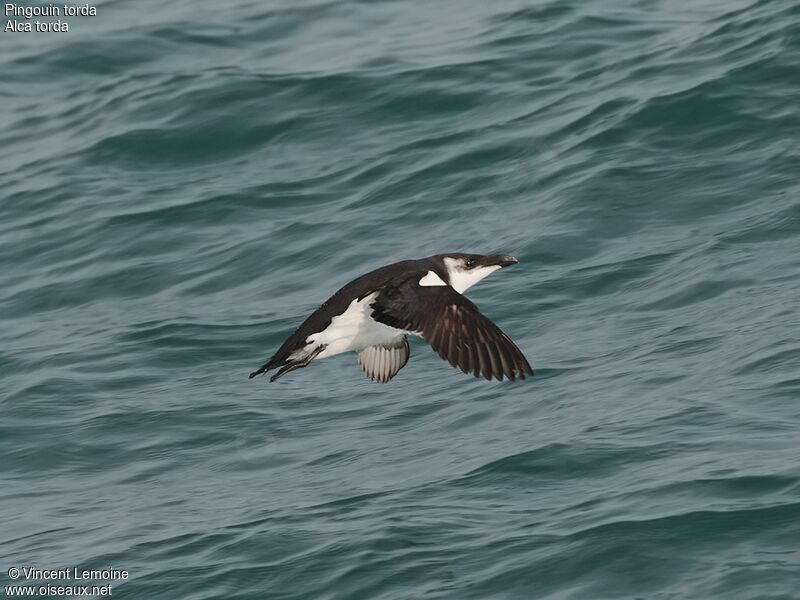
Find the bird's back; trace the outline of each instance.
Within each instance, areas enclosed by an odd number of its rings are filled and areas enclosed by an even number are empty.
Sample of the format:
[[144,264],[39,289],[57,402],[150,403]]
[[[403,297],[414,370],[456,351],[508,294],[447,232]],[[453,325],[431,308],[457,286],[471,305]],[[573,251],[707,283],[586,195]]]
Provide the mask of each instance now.
[[304,347],[308,337],[327,328],[333,318],[343,313],[354,299],[360,299],[375,291],[379,290],[388,282],[400,277],[410,277],[417,273],[421,274],[437,267],[420,260],[406,260],[381,267],[365,274],[351,281],[340,289],[309,316],[285,341],[265,366],[269,369],[281,366],[287,361],[292,353]]

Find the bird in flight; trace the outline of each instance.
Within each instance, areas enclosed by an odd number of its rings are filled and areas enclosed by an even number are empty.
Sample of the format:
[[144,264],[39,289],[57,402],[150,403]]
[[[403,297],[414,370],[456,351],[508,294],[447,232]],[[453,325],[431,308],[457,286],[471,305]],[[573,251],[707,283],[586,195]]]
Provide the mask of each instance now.
[[515,380],[534,374],[531,367],[515,343],[462,294],[470,287],[494,271],[518,262],[513,256],[452,253],[399,262],[382,267],[361,276],[345,285],[310,315],[267,362],[250,374],[250,378],[277,368],[271,382],[294,370],[306,367],[313,361],[350,351],[356,351],[360,366],[368,377],[377,382],[386,383],[404,367],[409,357],[408,334],[421,335],[443,359],[464,372],[478,377]]

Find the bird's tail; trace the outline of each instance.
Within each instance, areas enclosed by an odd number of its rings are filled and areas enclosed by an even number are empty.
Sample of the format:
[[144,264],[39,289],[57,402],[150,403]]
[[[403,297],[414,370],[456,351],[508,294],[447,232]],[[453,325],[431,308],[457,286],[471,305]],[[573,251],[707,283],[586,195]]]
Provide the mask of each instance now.
[[286,359],[278,358],[279,355],[273,356],[270,360],[255,371],[249,374],[250,379],[260,374],[265,373],[271,369],[277,367],[281,367],[278,372],[269,379],[272,383],[285,374],[292,371],[306,366],[319,354],[327,347],[323,344],[316,347],[313,351],[306,353],[301,358],[294,358],[290,357]]
[[249,378],[251,379],[263,373],[265,373],[276,366],[278,366],[273,364],[273,359],[271,359],[254,371],[249,374]]

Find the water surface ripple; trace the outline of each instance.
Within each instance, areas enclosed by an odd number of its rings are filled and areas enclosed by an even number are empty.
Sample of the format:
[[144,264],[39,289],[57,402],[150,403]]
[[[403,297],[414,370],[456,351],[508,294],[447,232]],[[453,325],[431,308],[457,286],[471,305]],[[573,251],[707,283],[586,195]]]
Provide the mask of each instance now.
[[[800,316],[800,76],[800,5],[790,0],[643,0],[458,3],[329,1],[232,2],[138,0],[100,3],[97,18],[76,21],[68,34],[0,36],[0,379],[0,566],[127,568],[132,580],[114,585],[114,597],[207,599],[596,598],[796,598],[800,589]],[[521,346],[538,374],[520,385],[472,380],[449,367],[422,343],[413,343],[411,363],[386,387],[365,380],[352,355],[324,361],[272,384],[246,377],[314,307],[350,278],[392,260],[451,250],[514,253],[521,263],[480,283],[469,296]]]

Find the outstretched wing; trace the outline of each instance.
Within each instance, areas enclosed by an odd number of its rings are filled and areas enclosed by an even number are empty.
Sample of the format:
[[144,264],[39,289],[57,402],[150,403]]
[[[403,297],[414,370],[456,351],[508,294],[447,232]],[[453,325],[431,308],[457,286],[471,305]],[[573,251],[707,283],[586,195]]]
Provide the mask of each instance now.
[[447,285],[421,286],[415,277],[391,283],[379,293],[374,302],[372,315],[374,319],[389,326],[420,333],[438,354],[452,365],[477,377],[502,380],[504,376],[512,380],[534,374],[533,370],[517,346],[491,321],[480,313],[476,305]]

